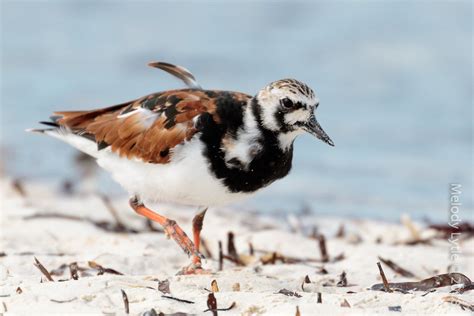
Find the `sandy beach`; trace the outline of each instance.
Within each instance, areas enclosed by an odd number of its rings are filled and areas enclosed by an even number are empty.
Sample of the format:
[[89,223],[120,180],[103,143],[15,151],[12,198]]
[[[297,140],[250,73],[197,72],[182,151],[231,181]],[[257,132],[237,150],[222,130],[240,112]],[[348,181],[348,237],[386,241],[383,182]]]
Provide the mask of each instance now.
[[[209,294],[216,299],[218,309],[232,308],[217,312],[221,315],[280,315],[417,314],[472,314],[469,308],[474,302],[474,291],[458,291],[467,284],[449,285],[422,290],[396,290],[389,292],[371,289],[372,285],[383,282],[376,263],[380,261],[389,283],[421,280],[449,272],[459,272],[469,278],[474,277],[474,240],[468,231],[461,233],[453,244],[441,230],[429,228],[427,223],[413,223],[407,216],[398,223],[324,217],[302,212],[286,216],[268,213],[246,212],[234,208],[208,209],[202,234],[208,249],[202,251],[207,257],[203,266],[212,273],[204,275],[177,276],[176,272],[187,263],[187,256],[154,225],[150,227],[145,220],[129,209],[126,197],[114,198],[107,207],[107,199],[87,193],[61,194],[46,184],[14,182],[10,178],[1,180],[0,312],[22,314],[80,313],[95,314],[125,314],[124,291],[130,314],[164,315],[207,314]],[[197,210],[184,207],[161,205],[164,214],[178,221],[187,232],[191,233],[191,221]],[[222,271],[220,271],[218,241],[222,242],[224,255]],[[459,254],[453,261],[449,250],[455,243],[459,248]],[[234,233],[235,253],[228,245],[229,232]],[[40,272],[39,265],[43,266],[47,273]],[[326,254],[320,250],[322,245],[326,247]],[[113,216],[113,209],[117,214],[118,222]],[[389,260],[396,264],[391,269]]]

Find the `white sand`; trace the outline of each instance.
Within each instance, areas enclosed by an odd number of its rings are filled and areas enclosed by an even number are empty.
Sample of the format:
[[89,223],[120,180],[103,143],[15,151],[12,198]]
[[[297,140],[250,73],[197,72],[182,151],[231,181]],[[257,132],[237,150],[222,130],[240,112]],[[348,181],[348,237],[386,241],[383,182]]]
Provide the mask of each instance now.
[[[114,221],[99,198],[89,195],[67,197],[57,194],[45,185],[26,185],[27,199],[23,198],[11,188],[10,181],[3,179],[1,194],[1,238],[0,251],[7,255],[0,257],[0,313],[6,309],[13,314],[72,313],[104,314],[109,313],[124,314],[121,288],[128,294],[131,314],[141,314],[154,308],[157,312],[203,314],[212,280],[217,280],[220,291],[215,294],[219,308],[228,307],[233,301],[237,304],[231,311],[219,312],[220,315],[295,315],[298,305],[302,316],[318,314],[342,315],[353,314],[401,314],[389,311],[388,306],[401,306],[402,314],[471,314],[459,306],[442,301],[444,296],[452,295],[474,304],[474,291],[458,294],[449,294],[450,287],[439,288],[435,293],[414,292],[409,294],[380,292],[368,290],[371,285],[381,282],[376,264],[379,256],[392,260],[417,275],[416,279],[403,278],[383,264],[389,282],[414,281],[445,272],[452,262],[449,257],[450,245],[447,240],[435,239],[432,245],[394,245],[410,238],[410,232],[404,225],[362,220],[354,220],[339,218],[322,218],[312,215],[296,215],[287,220],[277,217],[251,214],[234,209],[210,209],[206,216],[202,235],[211,248],[214,259],[207,259],[203,266],[215,272],[209,275],[175,276],[176,272],[187,263],[187,257],[174,242],[167,239],[163,234],[148,232],[137,234],[109,233],[85,222],[54,218],[24,220],[30,214],[54,212],[78,216],[85,216],[98,220]],[[258,250],[274,251],[290,257],[320,259],[318,242],[306,236],[314,224],[326,235],[328,252],[331,258],[344,252],[345,259],[324,265],[328,275],[317,274],[322,263],[286,264],[262,265],[258,260],[263,254],[257,251],[254,262],[245,267],[237,267],[229,261],[224,261],[224,270],[217,273],[217,241],[222,239],[225,251],[228,231],[234,231],[238,253],[248,256],[248,241]],[[104,266],[122,272],[124,276],[108,274],[96,276],[96,271],[88,270],[91,276],[80,276],[78,280],[48,282],[33,264],[35,255],[49,271],[65,263],[78,262],[80,267],[87,267],[87,262],[92,260]],[[463,254],[456,260],[457,270],[474,279],[474,240],[471,238],[460,243]],[[187,232],[191,232],[191,220],[196,210],[162,205],[163,213],[177,220]],[[145,226],[144,220],[130,210],[125,197],[113,202],[126,225],[139,229]],[[170,281],[171,296],[196,302],[188,304],[160,297],[155,279]],[[335,287],[342,270],[347,273],[348,287]],[[344,238],[336,238],[335,233],[342,222],[347,231]],[[283,288],[297,292],[301,297],[286,296],[277,292]],[[423,238],[431,236],[435,233],[418,223]],[[309,276],[312,284],[305,284],[305,292],[300,288],[305,275]],[[67,268],[63,276],[52,276],[56,280],[71,278]],[[322,292],[322,304],[317,304],[317,292]],[[345,299],[352,307],[340,307]],[[237,282],[241,291],[232,290]],[[23,290],[20,294],[15,291],[19,287]],[[375,243],[381,235],[382,243]],[[363,240],[357,243],[358,235]],[[51,300],[71,302],[59,303]],[[325,283],[335,285],[321,286]]]

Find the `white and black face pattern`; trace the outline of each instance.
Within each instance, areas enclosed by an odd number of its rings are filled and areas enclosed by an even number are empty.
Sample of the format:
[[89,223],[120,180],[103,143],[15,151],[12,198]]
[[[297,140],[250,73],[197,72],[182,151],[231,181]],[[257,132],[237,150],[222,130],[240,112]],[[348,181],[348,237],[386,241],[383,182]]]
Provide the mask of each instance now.
[[259,92],[257,97],[261,106],[262,116],[262,123],[269,129],[273,131],[289,132],[299,130],[303,132],[300,125],[308,121],[319,101],[317,99],[312,89],[303,83],[293,79],[283,79],[270,84]]
[[308,132],[332,146],[334,144],[322,129],[316,120],[314,112],[319,105],[319,101],[312,89],[305,84],[294,79],[284,79],[271,83],[257,94],[257,100],[260,105],[261,117],[261,121],[265,128],[280,133],[282,145],[287,145],[291,144],[296,136],[304,132]]

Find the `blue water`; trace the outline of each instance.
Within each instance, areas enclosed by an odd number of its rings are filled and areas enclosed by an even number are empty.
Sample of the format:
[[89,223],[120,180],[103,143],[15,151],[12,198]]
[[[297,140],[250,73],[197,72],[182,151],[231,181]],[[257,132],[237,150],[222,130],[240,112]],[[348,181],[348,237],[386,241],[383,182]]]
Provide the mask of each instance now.
[[332,148],[305,135],[296,141],[294,166],[291,175],[245,203],[243,207],[269,210],[296,211],[307,205],[318,213],[395,219],[406,212],[417,218],[445,219],[448,214],[448,184],[454,182],[463,184],[463,216],[473,219],[472,112],[472,5],[470,1],[442,2],[417,1],[355,2],[269,2],[257,4],[249,2],[195,2],[9,1],[2,1],[2,82],[1,117],[2,155],[8,174],[36,179],[56,179],[73,176],[75,172],[71,161],[75,150],[55,140],[24,133],[23,129],[38,126],[35,121],[44,120],[54,110],[83,109],[112,105],[153,92],[182,86],[175,79],[157,70],[145,66],[148,61],[160,60],[179,64],[191,69],[203,87],[236,90],[252,94],[271,81],[292,76],[314,87],[321,101],[317,117],[337,146]]

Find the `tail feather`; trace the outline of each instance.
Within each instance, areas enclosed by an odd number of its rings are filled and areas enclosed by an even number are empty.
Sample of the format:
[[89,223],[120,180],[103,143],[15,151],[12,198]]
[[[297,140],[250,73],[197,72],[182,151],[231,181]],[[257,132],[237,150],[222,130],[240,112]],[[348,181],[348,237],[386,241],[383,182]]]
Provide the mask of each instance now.
[[41,121],[38,123],[45,125],[54,127],[58,127],[56,128],[60,127],[60,125],[53,121],[54,122],[48,121]]

